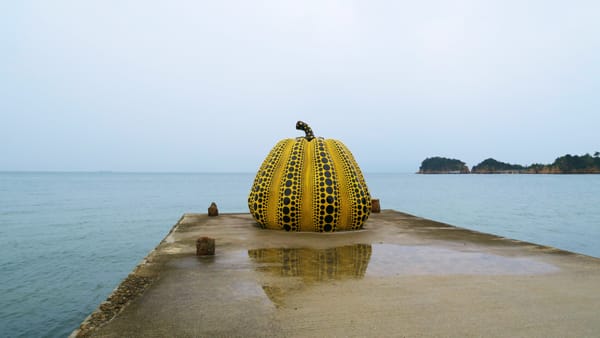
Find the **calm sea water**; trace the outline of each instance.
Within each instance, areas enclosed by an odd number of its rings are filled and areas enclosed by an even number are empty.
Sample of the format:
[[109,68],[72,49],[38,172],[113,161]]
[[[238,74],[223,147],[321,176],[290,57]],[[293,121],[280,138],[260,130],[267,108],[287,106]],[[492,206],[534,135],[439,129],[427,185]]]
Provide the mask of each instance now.
[[[64,337],[77,327],[166,234],[184,212],[205,212],[212,201],[216,201],[221,212],[247,212],[246,199],[255,174],[156,174],[110,173],[0,173],[0,337]],[[600,257],[600,175],[451,175],[367,174],[366,179],[373,196],[381,200],[382,208],[391,208],[459,226]]]

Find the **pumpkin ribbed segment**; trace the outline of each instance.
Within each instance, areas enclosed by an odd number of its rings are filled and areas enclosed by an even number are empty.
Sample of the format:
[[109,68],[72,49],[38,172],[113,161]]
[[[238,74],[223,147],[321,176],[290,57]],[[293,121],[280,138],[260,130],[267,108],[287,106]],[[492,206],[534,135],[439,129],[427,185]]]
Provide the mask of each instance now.
[[288,231],[305,231],[328,232],[340,230],[353,230],[360,229],[369,216],[371,199],[362,174],[353,156],[341,141],[329,139],[315,138],[310,141],[304,138],[282,140],[273,148],[262,164],[257,174],[248,199],[250,212],[261,227],[273,229],[282,229]]

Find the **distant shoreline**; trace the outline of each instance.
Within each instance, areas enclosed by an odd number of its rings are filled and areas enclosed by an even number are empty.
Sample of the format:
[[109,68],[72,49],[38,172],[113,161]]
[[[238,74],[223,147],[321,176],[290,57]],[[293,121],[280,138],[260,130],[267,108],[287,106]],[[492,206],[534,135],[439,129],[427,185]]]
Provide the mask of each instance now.
[[465,163],[460,160],[441,157],[436,157],[426,158],[422,163],[417,174],[600,174],[600,152],[595,152],[593,156],[589,154],[581,155],[582,156],[568,154],[557,158],[552,164],[533,164],[526,166],[498,161],[492,158],[487,159],[469,169]]
[[464,175],[468,174],[481,175],[584,175],[588,174],[591,175],[596,174],[600,174],[600,170],[595,171],[577,172],[541,172],[519,171],[499,171],[477,172],[468,172],[446,171],[424,171],[426,172],[419,171],[414,174],[435,175],[439,175],[443,174],[450,175]]

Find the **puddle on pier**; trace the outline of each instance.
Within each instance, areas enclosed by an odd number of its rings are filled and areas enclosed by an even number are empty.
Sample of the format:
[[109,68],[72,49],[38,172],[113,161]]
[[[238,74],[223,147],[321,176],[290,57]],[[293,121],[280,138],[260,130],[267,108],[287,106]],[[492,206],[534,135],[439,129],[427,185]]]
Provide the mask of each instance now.
[[381,277],[395,276],[440,275],[526,275],[550,273],[558,271],[558,267],[527,257],[509,257],[475,251],[462,251],[432,246],[406,246],[391,244],[358,244],[325,249],[289,248],[274,248],[249,250],[248,255],[255,264],[255,269],[263,274],[262,289],[271,301],[278,306],[283,305],[287,294],[298,292],[310,285],[353,279],[358,280],[366,276]]
[[502,274],[511,275],[536,274],[550,273],[560,270],[553,265],[526,257],[509,257],[475,251],[462,251],[432,246],[407,246],[391,244],[357,244],[325,249],[293,248],[273,248],[249,250],[247,255],[258,264],[255,270],[282,277],[299,277],[306,281],[314,282],[330,280],[353,279],[359,279],[365,276],[425,275],[448,275],[457,274],[498,275]]
[[526,275],[552,273],[559,270],[556,266],[528,257],[509,257],[478,251],[463,251],[433,246],[405,246],[390,244],[373,245],[372,258],[366,275],[379,276],[410,275]]

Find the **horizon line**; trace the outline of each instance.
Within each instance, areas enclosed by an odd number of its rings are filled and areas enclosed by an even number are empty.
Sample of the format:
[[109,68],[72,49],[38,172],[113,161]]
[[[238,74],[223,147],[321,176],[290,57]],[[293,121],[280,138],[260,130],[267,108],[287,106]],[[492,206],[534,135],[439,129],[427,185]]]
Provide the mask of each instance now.
[[[15,173],[33,173],[60,174],[91,173],[96,174],[256,174],[256,171],[179,171],[137,171],[115,170],[0,170],[0,174]],[[401,171],[397,172],[381,171],[365,171],[362,173],[371,174],[414,174],[417,172]]]

